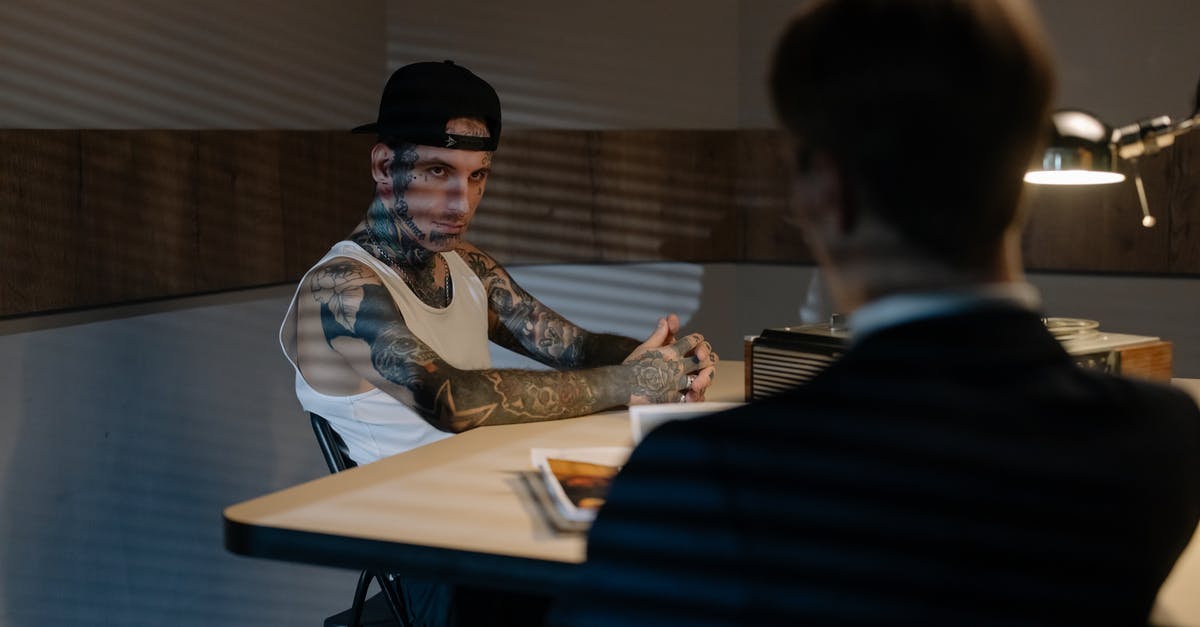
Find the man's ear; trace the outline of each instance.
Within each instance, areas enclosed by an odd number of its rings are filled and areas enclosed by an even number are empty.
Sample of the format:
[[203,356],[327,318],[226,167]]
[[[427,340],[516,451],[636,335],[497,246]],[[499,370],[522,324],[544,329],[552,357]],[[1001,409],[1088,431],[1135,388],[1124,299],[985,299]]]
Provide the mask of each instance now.
[[371,175],[379,189],[385,188],[390,189],[392,183],[391,170],[392,160],[394,157],[394,151],[384,143],[380,142],[375,144],[371,151]]
[[813,151],[806,155],[804,166],[793,173],[794,188],[803,209],[808,227],[822,230],[821,237],[843,236],[853,230],[856,216],[847,196],[843,171],[830,154],[822,151]]

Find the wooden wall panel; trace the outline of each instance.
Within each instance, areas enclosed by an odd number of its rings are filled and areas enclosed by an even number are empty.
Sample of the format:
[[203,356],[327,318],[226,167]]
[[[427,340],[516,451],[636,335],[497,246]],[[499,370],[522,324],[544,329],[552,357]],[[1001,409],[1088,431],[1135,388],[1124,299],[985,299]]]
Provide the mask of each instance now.
[[368,165],[373,138],[339,132],[277,131],[46,131],[0,130],[0,249],[5,267],[0,279],[0,316],[87,307],[293,281],[336,240],[348,233],[364,213],[372,194]]
[[587,131],[546,131],[540,133],[506,132],[494,160],[486,191],[467,238],[507,263],[528,263],[554,260],[573,261],[601,259],[593,197],[595,176],[592,168],[594,143]]
[[[735,174],[731,166],[734,133],[728,132],[690,133],[668,133],[648,131],[593,132],[592,170],[595,178],[594,210],[598,241],[605,261],[680,260],[703,261],[735,261],[740,234],[729,218],[733,214],[732,191]],[[718,234],[713,231],[720,224],[733,225],[733,230]]]
[[192,191],[195,133],[167,131],[87,131],[82,133],[80,151],[82,163],[77,230],[63,234],[72,245],[72,259],[64,260],[65,269],[74,274],[76,295],[84,305],[147,299],[167,294],[182,294],[198,292],[194,268],[200,245],[196,238],[196,207]]
[[370,174],[370,152],[375,136],[351,134],[344,132],[285,132],[278,140],[278,179],[280,204],[278,209],[282,217],[283,242],[276,242],[276,254],[282,254],[285,277],[289,280],[299,277],[337,241],[344,238],[364,216],[373,196],[373,185]]
[[736,140],[735,163],[737,177],[735,201],[744,231],[740,259],[755,262],[813,263],[812,256],[796,223],[790,219],[790,189],[781,133],[768,130],[748,130],[738,132]]
[[71,251],[75,244],[71,236],[78,229],[80,176],[79,131],[23,131],[4,131],[0,145],[0,315],[72,307],[75,272],[71,273],[74,255]]
[[[333,242],[346,236],[363,216],[372,197],[368,155],[375,138],[334,131],[66,131],[0,130],[0,317],[295,281]],[[506,132],[470,238],[506,263],[655,261],[812,263],[801,233],[787,219],[788,186],[779,133],[767,130],[715,131],[589,131],[523,130]],[[1142,159],[1140,165],[1157,227],[1144,230],[1133,182],[1088,188],[1026,187],[1030,217],[1023,244],[1028,268],[1044,270],[1200,275],[1200,135],[1197,131],[1161,153]]]
[[740,226],[733,201],[735,132],[591,131],[519,131],[506,134],[493,165],[493,175],[471,231],[471,239],[506,262],[691,260],[696,261],[733,261],[739,257]]
[[1169,219],[1166,229],[1168,233],[1170,254],[1168,262],[1169,271],[1173,273],[1200,275],[1200,131],[1195,131],[1180,138],[1170,150],[1165,169],[1168,179],[1166,184],[1167,199],[1163,209],[1152,207],[1152,211],[1166,215]]
[[197,134],[193,156],[193,195],[196,205],[196,229],[197,251],[193,271],[198,291],[209,291],[277,282],[287,275],[279,248],[283,235],[278,159],[280,132],[249,133],[232,131],[206,131]]

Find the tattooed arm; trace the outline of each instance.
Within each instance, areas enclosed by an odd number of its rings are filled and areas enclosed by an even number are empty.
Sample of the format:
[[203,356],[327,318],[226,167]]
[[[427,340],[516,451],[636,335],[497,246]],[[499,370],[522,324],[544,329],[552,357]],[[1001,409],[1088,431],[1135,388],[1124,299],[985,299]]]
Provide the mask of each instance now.
[[391,297],[374,272],[355,261],[337,260],[322,267],[310,277],[311,294],[319,306],[324,339],[363,379],[410,406],[435,427],[456,433],[482,425],[543,421],[578,416],[621,405],[671,401],[689,387],[689,374],[711,368],[712,363],[695,356],[685,356],[704,340],[695,334],[665,346],[648,342],[629,363],[572,371],[462,370],[447,363],[409,330]]
[[464,243],[457,251],[483,283],[489,302],[489,337],[495,343],[558,369],[576,368],[620,364],[639,346],[640,342],[631,338],[612,334],[592,333],[574,324],[526,292],[512,278],[493,258],[474,246]]

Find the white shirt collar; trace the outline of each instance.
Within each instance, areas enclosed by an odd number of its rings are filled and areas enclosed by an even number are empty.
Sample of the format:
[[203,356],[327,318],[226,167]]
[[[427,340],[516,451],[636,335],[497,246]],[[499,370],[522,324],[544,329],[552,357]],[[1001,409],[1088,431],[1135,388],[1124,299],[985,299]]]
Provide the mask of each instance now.
[[1039,311],[1041,306],[1040,294],[1033,285],[1023,282],[987,284],[972,288],[932,292],[895,294],[878,299],[862,306],[850,316],[849,325],[852,337],[857,340],[884,328],[923,319],[954,314],[984,305],[1000,303],[1012,305],[1035,312]]

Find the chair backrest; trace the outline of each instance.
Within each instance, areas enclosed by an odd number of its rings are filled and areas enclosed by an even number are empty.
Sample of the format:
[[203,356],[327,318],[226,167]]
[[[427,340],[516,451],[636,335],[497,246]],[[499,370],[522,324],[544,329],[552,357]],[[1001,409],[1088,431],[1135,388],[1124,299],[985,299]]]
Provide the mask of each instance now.
[[356,467],[356,464],[349,454],[348,448],[342,438],[335,432],[326,419],[319,415],[309,412],[310,420],[319,445],[331,473],[335,473],[350,468]]

